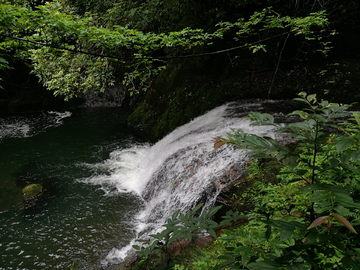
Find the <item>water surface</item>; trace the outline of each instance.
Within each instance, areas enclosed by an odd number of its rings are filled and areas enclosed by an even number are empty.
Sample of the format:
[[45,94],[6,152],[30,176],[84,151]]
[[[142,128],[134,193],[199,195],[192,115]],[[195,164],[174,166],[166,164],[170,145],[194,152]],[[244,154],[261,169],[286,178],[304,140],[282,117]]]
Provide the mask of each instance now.
[[[111,174],[111,166],[104,165],[100,168],[94,165],[109,159],[110,153],[138,144],[142,145],[147,143],[124,124],[128,111],[117,108],[98,108],[59,112],[41,112],[28,114],[0,115],[0,269],[68,269],[74,261],[77,269],[99,269],[101,262],[112,248],[125,246],[134,236],[134,226],[132,219],[142,206],[142,200],[132,193],[108,192],[115,188],[97,184],[89,184],[85,180],[100,174]],[[44,194],[33,203],[24,203],[21,190],[26,184],[37,183],[44,186]]]

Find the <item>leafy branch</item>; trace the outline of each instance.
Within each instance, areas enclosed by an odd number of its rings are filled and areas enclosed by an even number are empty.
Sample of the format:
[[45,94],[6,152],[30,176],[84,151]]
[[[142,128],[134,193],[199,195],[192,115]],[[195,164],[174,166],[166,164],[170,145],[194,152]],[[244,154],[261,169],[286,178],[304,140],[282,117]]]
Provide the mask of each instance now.
[[[253,122],[249,125],[271,125],[278,129],[278,133],[283,133],[294,139],[297,145],[295,149],[281,145],[274,138],[262,137],[239,130],[229,133],[227,138],[218,137],[213,139],[215,150],[225,144],[232,144],[235,148],[247,149],[249,157],[266,159],[268,166],[282,168],[279,175],[294,193],[300,199],[305,200],[308,206],[306,215],[296,216],[284,215],[284,209],[292,209],[300,205],[293,199],[287,202],[291,204],[286,207],[283,203],[275,204],[278,196],[285,196],[281,193],[263,193],[255,197],[255,210],[249,215],[249,233],[256,234],[251,228],[261,228],[265,235],[262,239],[262,251],[256,251],[250,249],[245,258],[242,249],[229,248],[226,254],[218,258],[227,260],[218,264],[217,269],[230,265],[235,269],[284,269],[323,269],[331,266],[337,269],[349,269],[357,265],[357,261],[360,257],[356,248],[359,242],[340,227],[336,226],[330,230],[334,221],[346,228],[352,233],[357,234],[356,226],[358,226],[360,203],[357,195],[359,191],[357,183],[360,175],[360,158],[359,154],[360,118],[358,113],[352,113],[353,118],[349,118],[350,113],[346,111],[351,105],[331,103],[322,100],[318,101],[315,95],[311,95],[301,92],[296,100],[306,104],[306,109],[293,111],[289,116],[296,116],[302,121],[283,125],[277,124],[270,114],[253,113],[248,116]],[[224,238],[225,242],[238,241],[245,242],[241,236],[230,238]],[[270,249],[277,243],[280,236],[279,249]],[[342,123],[336,123],[345,117],[349,119]],[[320,228],[324,223],[327,228],[326,232]],[[330,130],[339,130],[337,134],[332,134]],[[334,265],[333,258],[340,262]],[[293,239],[292,245],[287,241]]]
[[[147,89],[153,79],[166,65],[164,61],[174,58],[181,58],[198,57],[223,53],[244,48],[248,48],[254,52],[265,50],[266,41],[286,35],[302,35],[305,39],[314,40],[330,25],[324,12],[313,13],[305,17],[299,18],[292,18],[288,16],[282,16],[269,8],[254,13],[247,21],[240,19],[236,23],[223,22],[217,23],[217,30],[211,33],[207,33],[202,29],[185,28],[178,31],[157,34],[150,32],[145,32],[116,25],[109,28],[100,26],[95,16],[77,16],[65,8],[60,1],[53,1],[33,9],[26,4],[20,5],[6,3],[0,6],[0,36],[4,38],[0,46],[9,50],[16,48],[20,51],[18,55],[33,60],[34,72],[47,87],[54,92],[69,98],[98,89],[104,90],[111,87],[115,83],[122,83],[128,86],[131,93]],[[221,50],[210,52],[194,53],[194,49],[204,51],[205,47],[235,32],[234,38],[238,45]],[[96,71],[82,72],[80,81],[77,68],[72,66],[74,57],[78,59],[78,63],[83,64],[84,70],[93,66],[101,66],[101,62],[106,62],[107,69],[102,72],[100,67]],[[254,36],[260,34],[258,39],[248,43],[242,38]],[[67,81],[77,81],[77,85],[72,87]],[[119,74],[124,77],[115,81],[111,78],[118,78]],[[102,76],[110,78],[106,80],[97,79]],[[56,65],[60,57],[62,65]],[[82,53],[88,57],[81,56]]]

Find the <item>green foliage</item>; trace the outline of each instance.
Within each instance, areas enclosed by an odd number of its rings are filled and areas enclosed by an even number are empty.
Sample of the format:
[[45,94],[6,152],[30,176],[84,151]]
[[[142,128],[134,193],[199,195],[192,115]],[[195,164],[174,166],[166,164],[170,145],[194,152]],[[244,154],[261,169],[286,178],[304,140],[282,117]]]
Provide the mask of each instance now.
[[39,184],[31,184],[26,186],[22,189],[23,195],[25,200],[29,200],[32,199],[41,193],[42,193],[43,189],[43,187]]
[[1,57],[0,58],[0,70],[4,69],[8,69],[10,68],[9,66],[9,62],[5,59]]
[[[232,36],[239,47],[249,48],[252,52],[266,51],[266,41],[286,35],[301,36],[308,42],[315,42],[319,50],[327,51],[323,42],[327,42],[325,37],[328,31],[328,20],[324,12],[315,12],[303,17],[283,16],[269,8],[256,12],[246,20],[240,19],[234,23],[228,22],[222,22],[217,24],[214,31],[208,32],[203,29],[195,29],[188,27],[175,31],[172,30],[158,33],[150,32],[143,32],[135,28],[130,28],[125,24],[106,24],[95,14],[86,13],[81,17],[62,1],[52,1],[43,5],[39,5],[35,8],[25,3],[11,4],[7,2],[0,6],[0,34],[3,38],[0,47],[9,50],[17,50],[16,56],[33,60],[33,71],[48,88],[58,94],[68,98],[92,91],[103,91],[113,86],[114,83],[123,84],[133,93],[149,88],[153,79],[166,65],[166,61],[172,57],[186,57],[204,51],[205,47],[221,40],[227,36]],[[163,5],[158,1],[150,1],[149,6],[139,5],[145,10],[153,12]],[[122,2],[117,5],[133,5],[127,2]],[[253,42],[246,41],[246,37],[251,37]]]
[[216,240],[215,242],[205,249],[199,250],[195,253],[193,258],[190,264],[190,262],[185,264],[187,268],[185,269],[190,269],[205,270],[212,269],[216,266],[218,262],[217,258],[225,252],[226,252],[224,245],[220,241]]
[[[212,246],[195,254],[192,262],[183,259],[182,265],[169,264],[168,269],[324,269],[358,269],[360,260],[359,240],[356,236],[360,223],[359,203],[360,155],[360,115],[356,112],[347,112],[351,105],[331,103],[322,100],[318,101],[315,95],[308,95],[302,92],[296,100],[306,104],[307,108],[293,112],[288,116],[295,117],[300,121],[283,125],[275,123],[274,117],[269,114],[253,113],[248,116],[252,121],[251,125],[272,125],[278,128],[278,133],[282,133],[293,138],[297,145],[295,148],[284,145],[272,138],[259,136],[238,130],[229,133],[227,138],[216,138],[214,148],[216,149],[227,143],[233,144],[236,148],[248,149],[248,155],[255,159],[260,158],[266,161],[266,166],[280,168],[278,176],[279,183],[257,181],[251,189],[241,197],[252,200],[253,210],[246,215],[247,223],[233,230],[227,229],[244,216],[235,211],[228,211],[220,224],[223,233]],[[166,246],[182,238],[192,239],[192,232],[198,227],[197,222],[206,223],[201,219],[210,217],[218,208],[199,218],[191,218],[198,208],[187,215],[182,215],[178,210],[168,222],[163,232],[152,236],[156,241],[145,240],[147,247],[134,246],[148,259],[151,253],[166,254]],[[249,175],[262,174],[262,168],[258,162],[252,161],[249,170]],[[209,232],[218,225],[213,222],[209,222]],[[161,240],[165,243],[165,248],[157,246]],[[206,229],[206,225],[200,229]]]
[[[2,55],[0,54],[0,71],[2,70],[11,69],[10,65],[9,67],[9,62],[5,59],[2,57],[1,57]],[[2,79],[3,78],[0,78],[0,82]],[[0,88],[1,89],[2,89],[1,85]]]
[[[225,138],[217,138],[215,149],[226,143],[234,144],[237,148],[249,149],[249,156],[256,158],[267,158],[269,166],[280,166],[281,170],[279,176],[282,182],[277,185],[259,183],[255,185],[254,200],[254,211],[248,215],[249,223],[235,232],[228,231],[228,235],[220,238],[228,251],[219,257],[221,261],[215,269],[221,269],[229,266],[234,269],[358,269],[360,256],[358,248],[359,239],[353,235],[357,233],[356,228],[359,224],[359,199],[360,159],[359,155],[360,128],[359,114],[353,111],[353,118],[340,122],[348,115],[349,105],[331,103],[317,100],[315,95],[308,95],[302,92],[296,100],[304,103],[309,107],[295,111],[288,116],[296,116],[302,121],[288,124],[284,126],[274,123],[274,118],[268,114],[253,113],[249,116],[253,121],[252,125],[272,125],[278,128],[280,133],[284,133],[296,140],[297,146],[295,150],[281,144],[274,139],[245,133],[241,130],[234,131]],[[328,225],[324,229],[323,224]]]
[[77,95],[76,93],[103,92],[108,88],[114,86],[115,79],[113,71],[114,69],[106,58],[94,57],[83,54],[76,54],[66,51],[58,51],[57,55],[54,55],[54,49],[43,47],[45,48],[29,50],[32,52],[31,59],[33,62],[33,71],[44,83],[48,90],[54,91],[54,95],[64,95],[66,100]]
[[185,214],[181,213],[180,210],[176,211],[168,220],[166,224],[162,225],[166,228],[164,230],[154,235],[150,235],[153,239],[141,239],[135,240],[143,245],[134,245],[133,247],[142,258],[138,265],[144,265],[144,267],[158,267],[155,269],[158,269],[167,257],[168,253],[167,249],[170,244],[183,239],[187,239],[191,242],[195,238],[197,233],[206,230],[211,236],[216,237],[215,229],[219,225],[211,219],[221,207],[221,206],[216,207],[207,212],[203,213],[200,217],[195,217],[196,213],[200,210],[203,204],[199,204],[191,211]]
[[187,269],[186,266],[182,265],[175,265],[174,268],[176,270],[186,270]]

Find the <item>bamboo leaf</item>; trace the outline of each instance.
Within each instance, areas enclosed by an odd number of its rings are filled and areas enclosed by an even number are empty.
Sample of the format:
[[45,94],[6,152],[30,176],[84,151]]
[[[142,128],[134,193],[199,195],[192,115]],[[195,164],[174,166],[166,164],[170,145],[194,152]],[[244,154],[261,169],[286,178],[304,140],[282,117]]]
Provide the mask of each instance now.
[[199,204],[191,211],[185,216],[189,216],[188,217],[192,216],[202,207],[204,203],[201,203]]
[[309,230],[310,229],[318,226],[324,223],[329,220],[330,216],[323,216],[321,217],[320,217],[314,220],[311,224],[307,229]]
[[222,206],[218,206],[212,209],[207,213],[206,218],[209,218],[216,214],[218,211]]
[[349,221],[344,217],[340,215],[334,213],[330,214],[338,221],[346,227],[353,232],[357,234],[356,230],[353,227]]
[[227,143],[224,141],[217,141],[214,145],[214,149],[215,151],[225,144]]
[[300,98],[293,98],[293,100],[298,101],[305,102],[306,104],[306,101],[304,99]]
[[181,209],[177,210],[172,216],[172,220],[175,220],[177,217]]
[[216,238],[216,233],[213,229],[209,229],[208,232],[212,237]]

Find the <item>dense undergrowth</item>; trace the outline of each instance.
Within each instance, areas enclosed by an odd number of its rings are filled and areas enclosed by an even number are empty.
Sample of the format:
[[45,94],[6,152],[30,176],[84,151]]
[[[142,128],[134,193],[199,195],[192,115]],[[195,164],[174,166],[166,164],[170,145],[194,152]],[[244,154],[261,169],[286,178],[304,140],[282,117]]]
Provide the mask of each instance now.
[[[164,231],[153,236],[155,241],[149,241],[142,246],[135,246],[142,258],[135,269],[295,269],[360,269],[360,240],[357,234],[360,223],[359,203],[360,163],[360,115],[356,112],[349,113],[350,105],[337,104],[317,100],[315,95],[308,95],[302,92],[297,100],[305,103],[306,109],[295,111],[289,115],[300,117],[298,122],[285,125],[274,123],[274,118],[268,114],[252,113],[249,117],[254,121],[251,125],[273,125],[279,128],[279,133],[284,133],[296,140],[298,145],[294,148],[282,145],[273,139],[245,133],[241,130],[234,130],[225,138],[215,138],[215,150],[228,142],[237,148],[248,149],[248,155],[254,159],[248,169],[249,174],[257,179],[253,186],[236,199],[240,202],[251,202],[252,210],[245,216],[235,211],[228,211],[219,225],[210,218],[217,212],[219,206],[199,217],[193,217],[198,209],[184,215],[178,211],[169,219]],[[168,246],[181,239],[193,240],[197,233],[205,229],[216,238],[216,230],[221,228],[221,234],[209,248],[200,250],[194,249],[185,256],[168,257]],[[277,168],[277,181],[262,181],[261,175],[267,173],[268,168]],[[247,220],[239,225],[233,223],[240,219]],[[265,165],[258,160],[266,160]]]

